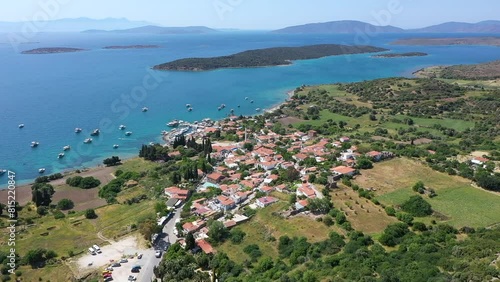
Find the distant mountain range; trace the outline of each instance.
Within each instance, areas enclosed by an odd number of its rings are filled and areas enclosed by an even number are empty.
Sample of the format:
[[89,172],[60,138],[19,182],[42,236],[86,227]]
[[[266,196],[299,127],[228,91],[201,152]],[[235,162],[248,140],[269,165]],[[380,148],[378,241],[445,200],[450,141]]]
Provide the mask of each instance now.
[[437,25],[416,29],[404,29],[392,26],[377,26],[365,22],[345,20],[343,21],[336,21],[321,23],[313,23],[288,27],[272,31],[274,33],[298,33],[302,34],[309,33],[323,34],[332,33],[358,33],[362,32],[391,33],[500,33],[500,21],[493,20],[476,23],[449,22]]
[[[170,34],[182,34],[187,33],[193,34],[212,33],[218,31],[233,31],[233,29],[213,29],[203,26],[173,27],[164,27],[145,21],[131,21],[125,18],[117,18],[95,19],[81,17],[83,18],[71,18],[54,20],[43,22],[0,22],[0,32],[21,32],[26,29],[32,30],[33,25],[38,28],[37,32],[100,32],[133,33]],[[364,22],[348,20],[314,23],[287,27],[272,31],[274,33],[314,33],[318,34],[325,33],[356,33],[368,31],[368,32],[389,33],[500,33],[500,21],[494,20],[484,21],[477,23],[449,22],[417,29],[404,29],[393,26],[379,26]]]
[[43,22],[0,22],[0,32],[22,32],[23,27],[30,27],[34,25],[39,28],[39,32],[80,32],[85,30],[94,29],[110,30],[121,29],[127,29],[150,25],[153,23],[142,21],[130,21],[125,18],[117,18],[95,19],[86,18],[82,17],[83,18],[75,18],[61,19]]
[[159,34],[197,34],[210,33],[217,32],[217,30],[202,26],[177,27],[164,27],[152,25],[143,26],[128,29],[106,30],[87,30],[83,32],[90,33],[106,33],[110,32],[115,33],[136,33]]

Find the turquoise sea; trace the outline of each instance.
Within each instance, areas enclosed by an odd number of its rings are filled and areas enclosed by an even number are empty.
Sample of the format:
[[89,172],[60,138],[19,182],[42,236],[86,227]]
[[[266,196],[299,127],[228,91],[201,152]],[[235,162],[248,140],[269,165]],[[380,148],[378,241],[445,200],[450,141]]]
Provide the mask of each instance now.
[[[393,46],[388,44],[397,38],[427,36],[418,34],[389,34],[373,36],[363,43],[386,48],[399,52],[418,51],[429,53],[427,57],[401,58],[371,58],[370,54],[332,57],[296,62],[292,66],[243,69],[229,69],[204,72],[160,72],[150,70],[153,65],[184,57],[206,57],[230,54],[244,50],[279,46],[297,46],[324,43],[353,44],[357,38],[352,35],[285,35],[262,32],[223,32],[209,35],[136,35],[128,34],[42,33],[31,39],[33,43],[23,44],[16,51],[8,42],[6,34],[0,34],[0,169],[8,169],[16,172],[18,182],[27,182],[38,176],[38,168],[46,168],[45,175],[100,164],[104,158],[115,155],[125,158],[136,156],[140,145],[151,142],[161,142],[160,131],[168,129],[165,123],[173,119],[192,121],[208,117],[213,119],[224,118],[232,108],[236,114],[251,115],[256,113],[255,108],[268,108],[285,100],[286,92],[302,84],[313,84],[357,81],[394,76],[410,76],[413,71],[427,66],[477,63],[500,59],[500,49],[496,47],[478,46],[454,46],[442,47],[420,46]],[[72,47],[88,49],[84,52],[41,55],[25,55],[18,52],[41,47]],[[106,50],[101,48],[110,45],[131,45],[135,44],[153,44],[161,47],[153,49]],[[82,143],[94,128],[101,128],[101,135],[88,145]],[[133,134],[127,138],[117,127],[123,123]],[[56,159],[65,144],[73,148],[61,159]],[[0,187],[6,186],[7,177],[0,177]],[[193,105],[194,112],[186,112],[186,103]],[[38,148],[30,148],[31,141],[41,142]],[[83,133],[74,134],[74,127],[82,127]],[[228,106],[222,112],[216,108],[223,103]],[[148,113],[140,111],[143,106],[149,107]],[[18,129],[19,123],[24,123],[26,128]],[[113,144],[119,144],[119,149],[112,149]],[[453,35],[432,34],[437,37]],[[243,98],[256,101],[251,104]]]

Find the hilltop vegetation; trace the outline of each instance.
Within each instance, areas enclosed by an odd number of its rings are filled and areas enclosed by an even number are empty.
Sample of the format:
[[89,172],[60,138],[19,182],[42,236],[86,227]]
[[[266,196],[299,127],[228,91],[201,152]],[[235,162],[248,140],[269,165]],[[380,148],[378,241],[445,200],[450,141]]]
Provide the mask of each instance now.
[[465,65],[460,65],[444,67],[433,67],[426,69],[420,70],[415,73],[416,75],[421,76],[435,78],[451,79],[474,80],[494,80],[500,78],[500,60],[481,64]]
[[371,53],[385,51],[387,49],[369,46],[353,46],[330,44],[324,44],[320,45],[316,45],[297,47],[279,47],[263,49],[251,50],[227,56],[208,58],[190,58],[182,59],[154,66],[154,69],[161,70],[198,71],[210,70],[224,68],[262,67],[267,66],[290,65],[292,60],[298,60],[315,59],[329,56],[349,54]]

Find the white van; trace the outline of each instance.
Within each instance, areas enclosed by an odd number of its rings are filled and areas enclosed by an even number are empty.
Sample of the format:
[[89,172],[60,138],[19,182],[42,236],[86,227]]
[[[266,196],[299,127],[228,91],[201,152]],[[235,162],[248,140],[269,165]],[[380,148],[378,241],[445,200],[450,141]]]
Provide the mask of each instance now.
[[88,248],[88,250],[89,254],[94,255],[96,255],[95,249],[92,247]]
[[102,252],[99,246],[94,244],[93,247],[94,250],[98,253],[102,253]]

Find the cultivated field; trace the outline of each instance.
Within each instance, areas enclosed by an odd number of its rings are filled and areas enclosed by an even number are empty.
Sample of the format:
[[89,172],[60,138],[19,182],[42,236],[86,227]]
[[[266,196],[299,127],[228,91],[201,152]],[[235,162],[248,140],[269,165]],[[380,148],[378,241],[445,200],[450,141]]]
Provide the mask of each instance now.
[[398,158],[376,164],[373,170],[362,170],[362,175],[357,177],[354,182],[364,188],[375,188],[377,197],[380,202],[387,205],[398,205],[416,193],[410,188],[420,179],[427,187],[435,189],[438,196],[433,198],[424,197],[440,215],[436,219],[458,227],[466,226],[477,227],[485,227],[500,222],[500,194],[490,192],[472,186],[469,180],[456,176],[451,176],[435,171],[419,162],[404,158]]
[[383,231],[389,224],[397,222],[395,218],[387,215],[382,207],[377,205],[365,198],[359,197],[358,193],[350,188],[341,185],[339,189],[334,190],[331,194],[334,205],[337,209],[341,209],[346,215],[353,228],[360,231],[370,234],[379,233]]

